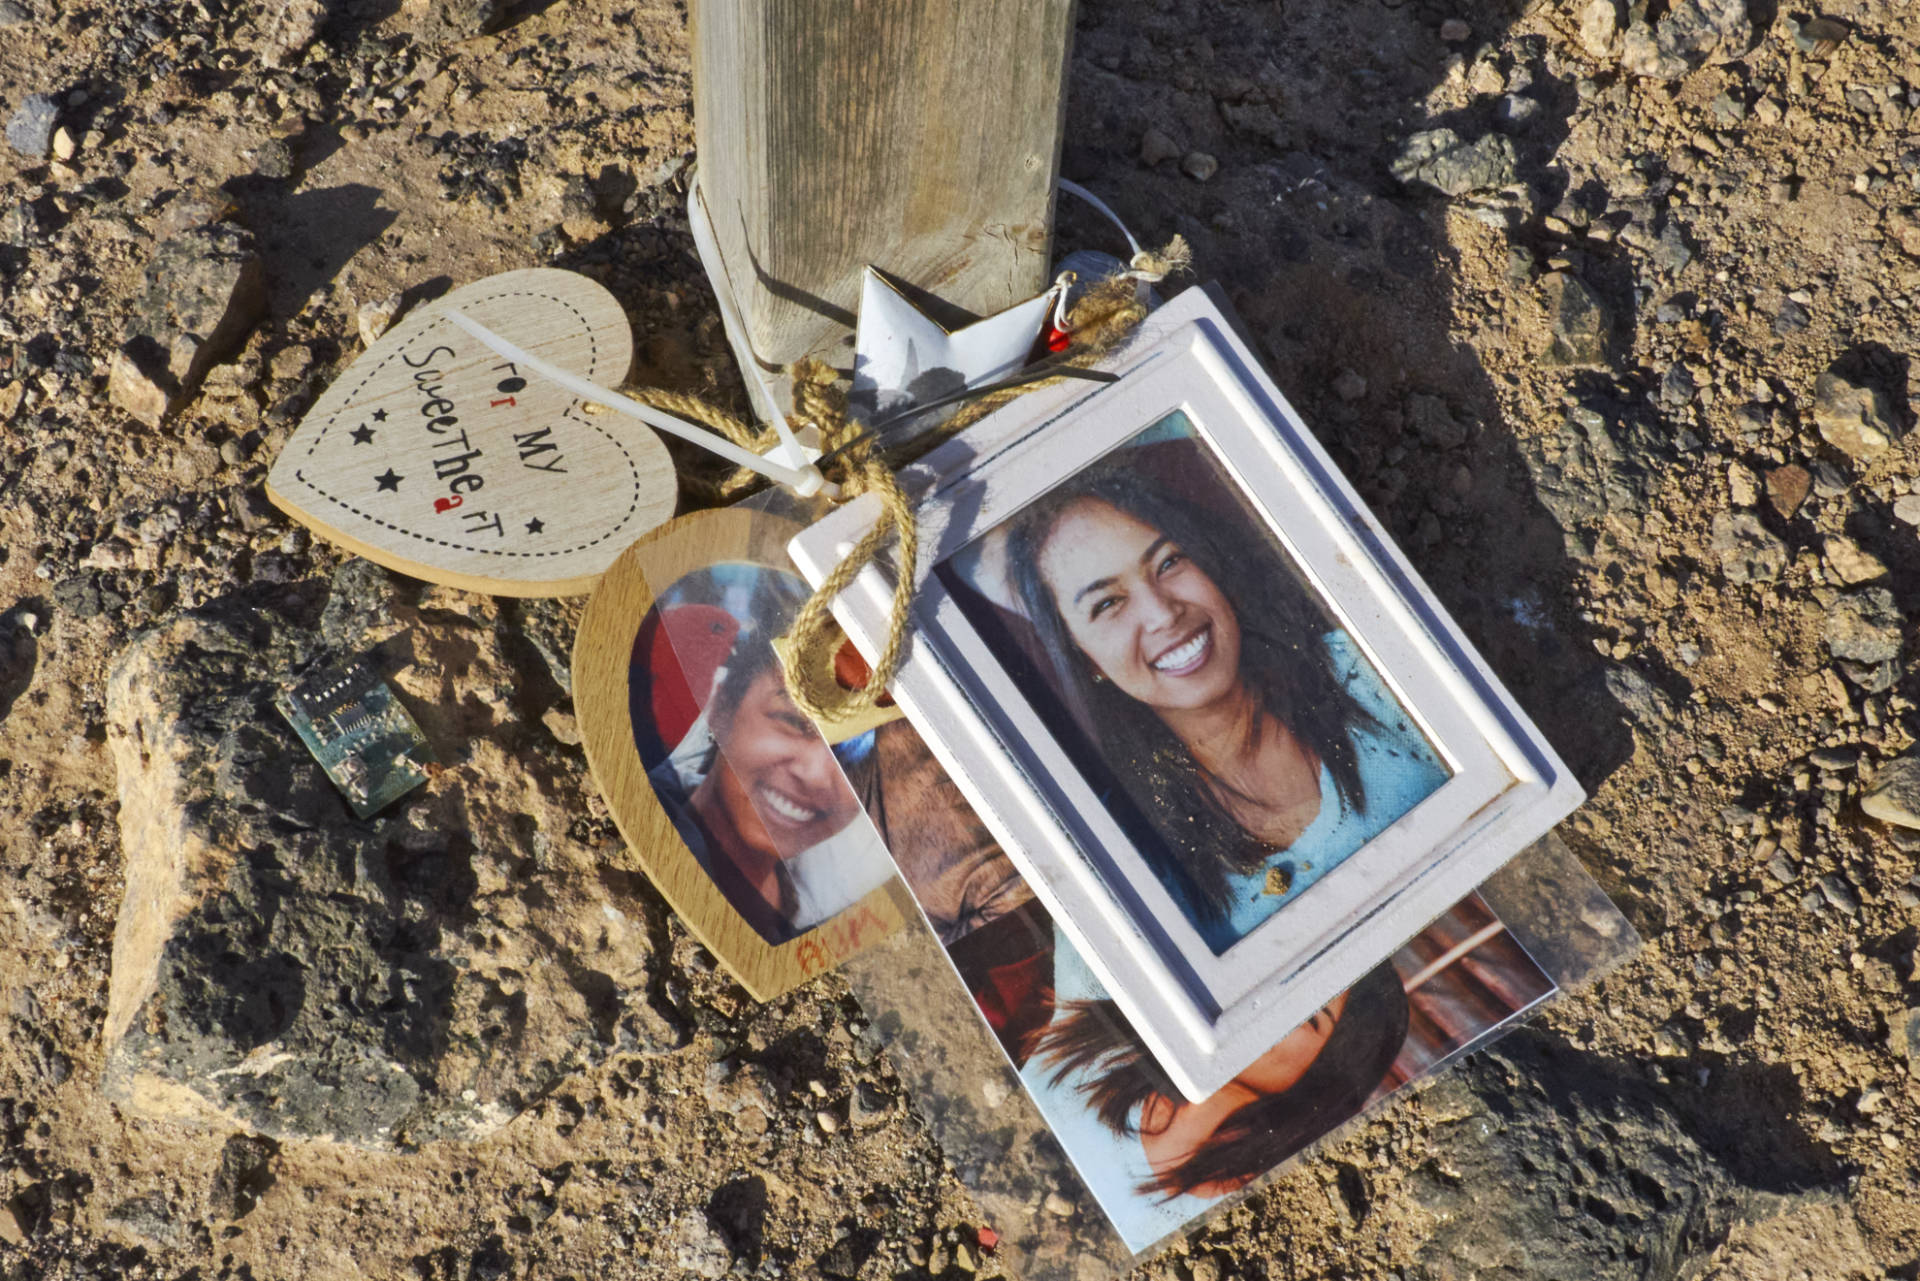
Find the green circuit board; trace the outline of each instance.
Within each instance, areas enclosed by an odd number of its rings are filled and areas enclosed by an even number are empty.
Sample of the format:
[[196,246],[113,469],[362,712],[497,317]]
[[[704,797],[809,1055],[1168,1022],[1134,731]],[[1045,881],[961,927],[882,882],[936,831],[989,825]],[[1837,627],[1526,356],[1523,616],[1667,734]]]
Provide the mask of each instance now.
[[426,781],[433,756],[427,740],[368,655],[282,686],[275,703],[360,819],[369,817]]

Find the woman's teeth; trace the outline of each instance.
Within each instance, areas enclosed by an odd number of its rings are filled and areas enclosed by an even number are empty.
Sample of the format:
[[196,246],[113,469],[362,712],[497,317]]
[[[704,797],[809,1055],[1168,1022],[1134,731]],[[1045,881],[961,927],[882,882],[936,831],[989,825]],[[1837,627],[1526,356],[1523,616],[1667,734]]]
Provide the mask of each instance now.
[[761,788],[761,797],[764,804],[776,815],[792,823],[811,823],[820,817],[820,812],[803,806],[784,794],[770,788]]
[[1153,667],[1163,672],[1178,670],[1189,666],[1198,660],[1205,651],[1209,640],[1209,632],[1203,629],[1186,642],[1163,654],[1152,662]]

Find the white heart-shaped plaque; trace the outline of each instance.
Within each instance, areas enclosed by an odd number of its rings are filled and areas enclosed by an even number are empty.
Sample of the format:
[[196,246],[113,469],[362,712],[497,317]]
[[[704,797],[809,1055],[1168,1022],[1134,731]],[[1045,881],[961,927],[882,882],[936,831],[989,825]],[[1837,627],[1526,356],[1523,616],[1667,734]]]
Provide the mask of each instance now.
[[359,357],[313,406],[282,450],[267,478],[270,500],[320,535],[403,574],[493,595],[540,596],[585,593],[628,545],[672,515],[678,492],[673,464],[657,435],[621,415],[585,413],[577,396],[502,357],[450,322],[446,313],[456,309],[535,355],[601,385],[618,384],[630,369],[632,336],[623,310],[606,288],[575,272],[531,268],[495,275],[463,287],[412,314]]

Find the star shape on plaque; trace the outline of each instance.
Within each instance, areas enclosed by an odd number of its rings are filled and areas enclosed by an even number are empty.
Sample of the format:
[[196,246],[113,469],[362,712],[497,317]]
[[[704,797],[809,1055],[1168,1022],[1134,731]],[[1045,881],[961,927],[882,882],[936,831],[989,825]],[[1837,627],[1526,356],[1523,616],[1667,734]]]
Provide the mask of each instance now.
[[531,535],[536,535],[544,532],[544,522],[540,519],[536,517],[528,520],[525,524],[526,532]]
[[349,434],[356,445],[373,443],[375,432],[363,423]]
[[906,409],[1005,378],[1027,365],[1047,323],[1060,285],[1005,310],[951,331],[931,318],[883,273],[870,266],[864,276],[855,343],[855,357],[850,406],[855,416],[873,423]]
[[400,481],[405,479],[390,467],[382,474],[374,477],[379,491],[386,491],[397,492]]

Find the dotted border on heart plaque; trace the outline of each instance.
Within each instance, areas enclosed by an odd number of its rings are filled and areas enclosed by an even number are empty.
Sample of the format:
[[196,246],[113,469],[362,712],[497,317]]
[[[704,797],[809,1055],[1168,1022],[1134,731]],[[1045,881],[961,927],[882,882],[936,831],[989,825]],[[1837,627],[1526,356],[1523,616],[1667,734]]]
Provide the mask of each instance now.
[[[641,490],[639,468],[627,446],[603,428],[574,413],[580,403],[577,399],[559,414],[595,431],[621,452],[633,479],[629,509],[612,528],[590,541],[567,548],[527,552],[472,546],[415,532],[364,511],[319,486],[297,467],[292,476],[315,494],[358,517],[382,528],[424,542],[474,554],[533,559],[572,555],[610,540],[633,519],[638,509]],[[488,302],[530,297],[561,305],[577,319],[589,342],[589,378],[599,377],[599,343],[585,314],[565,298],[533,291],[494,295]],[[356,397],[414,342],[432,336],[430,326],[407,344],[397,345],[387,357],[374,365],[346,394],[344,404],[352,405]],[[346,411],[337,411],[320,428],[306,453],[311,458]]]

